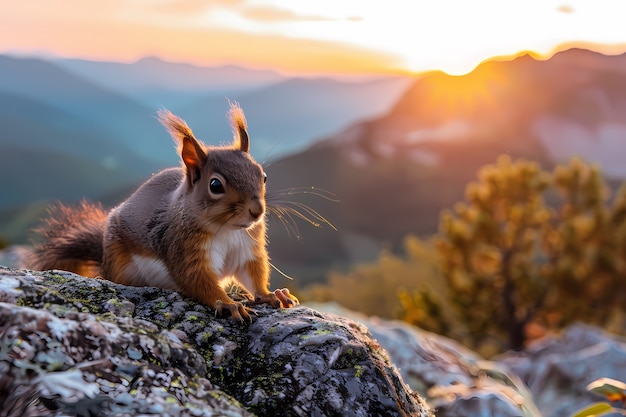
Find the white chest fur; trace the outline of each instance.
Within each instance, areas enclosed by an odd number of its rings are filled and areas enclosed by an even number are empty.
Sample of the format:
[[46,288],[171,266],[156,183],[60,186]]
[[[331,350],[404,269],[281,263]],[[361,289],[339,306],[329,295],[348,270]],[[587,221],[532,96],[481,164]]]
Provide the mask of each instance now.
[[236,230],[221,231],[206,243],[206,249],[211,260],[211,264],[216,274],[221,278],[229,277],[235,274],[237,270],[253,259],[254,255],[254,240],[244,229]]
[[126,272],[128,275],[133,277],[134,286],[150,286],[173,289],[179,289],[171,278],[165,265],[162,261],[156,258],[137,255],[133,255],[129,268]]

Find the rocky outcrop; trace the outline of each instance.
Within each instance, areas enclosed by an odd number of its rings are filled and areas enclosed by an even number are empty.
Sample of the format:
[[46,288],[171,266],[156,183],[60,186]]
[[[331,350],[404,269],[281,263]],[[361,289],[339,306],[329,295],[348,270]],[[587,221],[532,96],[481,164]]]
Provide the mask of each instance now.
[[[335,304],[313,304],[293,310],[258,308],[254,323],[248,327],[213,317],[213,311],[180,296],[177,292],[148,288],[132,288],[60,272],[38,273],[0,268],[0,415],[96,415],[165,415],[405,415],[428,416],[429,410],[414,392],[420,392],[439,417],[566,416],[605,398],[588,393],[585,385],[600,377],[626,380],[626,340],[586,325],[571,325],[560,335],[538,341],[523,352],[508,353],[490,362],[454,341],[400,322],[389,321],[354,313]],[[21,254],[9,251],[7,255],[19,260]]]
[[351,312],[335,304],[319,304],[312,307],[348,317],[365,325],[374,337],[389,354],[393,363],[398,367],[404,379],[411,388],[423,394],[428,402],[433,406],[438,417],[540,417],[531,395],[520,378],[498,363],[486,360],[453,340],[420,329],[402,322],[384,320]]
[[575,411],[584,408],[597,401],[607,401],[602,397],[587,391],[587,384],[601,378],[610,378],[626,382],[626,339],[607,333],[598,328],[581,324],[576,324],[569,327],[558,337],[548,337],[536,342],[523,352],[505,354],[499,361],[509,373],[518,375],[529,388],[537,405],[545,417],[555,417],[573,415]]
[[587,385],[596,379],[607,378],[626,381],[626,339],[583,324],[574,324],[565,329],[561,334],[539,340],[522,352],[509,352],[490,361],[485,359],[454,341],[401,322],[388,321],[351,312],[334,304],[319,304],[312,307],[347,317],[364,324],[374,337],[387,352],[409,386],[424,395],[425,399],[433,406],[438,417],[505,417],[509,416],[538,417],[557,417],[570,416],[596,402],[607,401],[604,397],[588,392]]
[[215,318],[212,310],[183,297],[178,292],[152,288],[134,288],[58,271],[42,273],[0,268],[0,411],[8,416],[62,415],[99,416],[130,415],[210,416],[214,415],[271,416],[432,416],[429,408],[419,396],[406,386],[385,352],[362,324],[331,314],[323,314],[306,307],[287,310],[274,310],[267,307],[254,308],[257,314],[252,324],[245,326],[228,319]]

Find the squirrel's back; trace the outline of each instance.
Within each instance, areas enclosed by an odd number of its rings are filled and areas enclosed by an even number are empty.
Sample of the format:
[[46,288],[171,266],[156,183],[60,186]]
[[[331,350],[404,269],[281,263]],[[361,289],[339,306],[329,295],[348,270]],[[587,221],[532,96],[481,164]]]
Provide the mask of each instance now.
[[92,277],[101,275],[100,267],[103,259],[103,238],[107,215],[100,204],[83,201],[74,208],[60,203],[49,207],[49,215],[40,227],[34,231],[42,237],[33,247],[29,262],[31,267],[38,270],[61,269]]

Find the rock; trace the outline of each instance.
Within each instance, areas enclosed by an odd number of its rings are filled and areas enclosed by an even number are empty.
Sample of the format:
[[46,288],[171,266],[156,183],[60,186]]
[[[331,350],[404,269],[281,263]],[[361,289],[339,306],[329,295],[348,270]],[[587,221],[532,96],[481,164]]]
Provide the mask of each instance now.
[[305,307],[287,310],[274,310],[266,306],[255,308],[257,316],[248,327],[227,319],[216,319],[212,310],[169,290],[129,287],[58,271],[41,273],[0,267],[0,411],[8,416],[62,415],[101,416],[128,415],[211,416],[215,415],[268,416],[322,416],[333,415],[356,416],[432,416],[429,408],[420,397],[406,386],[385,352],[362,324],[331,314],[323,314]]
[[509,353],[500,358],[500,363],[506,367],[509,372],[519,375],[530,389],[538,406],[545,417],[552,417],[572,415],[577,411],[599,401],[607,401],[602,397],[588,392],[586,386],[598,378],[612,378],[626,382],[626,339],[605,332],[595,327],[581,324],[568,326],[559,337],[550,337],[537,341],[523,352]]
[[592,326],[577,324],[567,327],[560,336],[547,337],[534,343],[522,352],[510,352],[488,361],[454,341],[422,330],[402,322],[389,321],[354,313],[334,303],[311,305],[319,310],[330,311],[364,324],[387,352],[409,386],[414,390],[421,393],[434,408],[438,417],[453,416],[534,416],[555,417],[570,416],[596,402],[607,401],[604,397],[589,393],[586,388],[589,383],[600,378],[610,378],[626,382],[626,338],[613,335]]
[[530,393],[520,379],[514,374],[507,374],[508,369],[494,362],[486,360],[458,343],[445,337],[419,329],[404,322],[384,320],[355,313],[331,303],[311,305],[319,310],[328,311],[350,318],[365,325],[373,336],[388,353],[392,361],[399,369],[404,379],[412,389],[423,394],[425,398],[434,408],[438,417],[456,416],[461,417],[497,417],[540,416]]

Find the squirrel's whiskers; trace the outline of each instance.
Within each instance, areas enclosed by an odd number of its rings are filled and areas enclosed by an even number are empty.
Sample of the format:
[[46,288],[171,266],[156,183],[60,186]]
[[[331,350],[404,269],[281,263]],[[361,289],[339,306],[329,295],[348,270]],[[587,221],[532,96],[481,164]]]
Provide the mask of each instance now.
[[331,192],[314,187],[297,187],[278,191],[266,197],[268,212],[278,218],[285,228],[289,235],[294,234],[296,238],[300,239],[301,237],[298,225],[296,219],[300,219],[315,227],[322,227],[325,225],[336,231],[337,229],[333,224],[315,209],[304,203],[283,198],[284,197],[299,194],[304,194],[313,195],[334,202],[339,202]]

